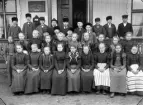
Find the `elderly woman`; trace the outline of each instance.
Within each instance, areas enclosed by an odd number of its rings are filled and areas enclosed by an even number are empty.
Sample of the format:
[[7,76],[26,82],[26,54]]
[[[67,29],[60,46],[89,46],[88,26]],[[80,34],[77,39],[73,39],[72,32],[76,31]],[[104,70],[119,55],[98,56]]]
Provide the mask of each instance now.
[[23,53],[23,49],[22,45],[16,45],[16,54],[13,56],[12,61],[12,83],[11,88],[13,93],[15,94],[19,93],[23,93],[25,89],[25,87],[26,73],[28,68],[27,63],[28,59],[28,55],[27,55]]
[[66,78],[66,53],[64,52],[64,48],[63,44],[58,44],[57,46],[57,50],[54,54],[54,59],[55,69],[53,70],[52,85],[52,89],[51,94],[54,95],[65,95],[67,91],[66,90],[66,81],[67,83]]
[[78,54],[76,46],[71,46],[70,49],[70,51],[67,56],[67,69],[68,67],[67,71],[68,85],[68,92],[80,92],[80,69],[81,61],[79,53]]
[[139,54],[138,53],[138,48],[137,46],[133,46],[131,49],[131,53],[127,55],[127,68],[128,72],[127,73],[127,80],[128,92],[135,93],[133,92],[143,93],[143,70],[142,72],[143,68],[141,65],[141,58]]
[[116,93],[121,93],[125,94],[127,93],[126,84],[126,56],[124,52],[123,54],[122,47],[120,44],[117,44],[115,47],[115,53],[114,51],[111,55],[111,61],[110,65],[111,69],[110,71],[111,79],[110,88],[110,92],[112,92],[110,96],[112,99],[114,96],[116,91]]
[[39,80],[41,81],[40,84],[40,88],[43,92],[44,93],[49,93],[51,90],[52,85],[51,87],[52,83],[52,74],[54,66],[54,62],[53,55],[51,53],[50,47],[44,47],[44,53],[41,55],[40,60],[40,67],[41,71],[40,76],[41,79]]
[[29,55],[29,59],[28,63],[29,71],[27,72],[27,76],[25,92],[27,94],[35,93],[39,92],[40,82],[40,61],[39,63],[40,59],[39,61],[41,54],[42,53],[38,52],[38,48],[37,44],[32,44],[31,47],[32,51]]
[[82,68],[81,73],[81,85],[82,91],[87,92],[91,92],[91,91],[93,84],[93,75],[94,63],[94,59],[90,49],[89,46],[83,46],[83,50],[81,56],[81,70]]
[[93,74],[94,74],[94,79],[95,85],[97,88],[97,92],[95,93],[99,94],[101,89],[103,91],[101,92],[105,95],[108,90],[108,89],[110,86],[110,79],[109,64],[109,55],[105,50],[106,48],[104,43],[100,43],[99,46],[99,52],[94,55],[95,67]]

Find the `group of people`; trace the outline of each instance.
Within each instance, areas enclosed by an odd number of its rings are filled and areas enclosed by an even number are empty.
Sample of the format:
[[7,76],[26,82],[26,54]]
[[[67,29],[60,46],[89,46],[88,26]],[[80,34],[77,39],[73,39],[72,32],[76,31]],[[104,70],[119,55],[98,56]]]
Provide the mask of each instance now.
[[[138,47],[135,41],[132,40],[133,32],[132,25],[127,22],[128,15],[122,15],[123,23],[119,24],[118,31],[117,31],[115,26],[112,22],[112,16],[106,16],[107,24],[103,26],[100,25],[100,18],[95,18],[96,25],[92,26],[92,24],[88,23],[83,27],[84,23],[80,20],[77,21],[77,28],[73,29],[74,28],[69,27],[69,22],[68,18],[64,17],[63,20],[63,27],[59,27],[56,19],[52,19],[52,27],[45,25],[45,21],[44,17],[40,17],[40,25],[34,29],[33,24],[31,21],[31,14],[27,13],[26,16],[27,22],[23,26],[22,32],[17,23],[18,19],[15,17],[12,18],[13,24],[9,29],[8,35],[8,44],[5,51],[5,58],[7,62],[7,68],[8,72],[9,84],[14,94],[31,94],[41,92],[46,93],[50,93],[53,95],[65,95],[68,93],[77,93],[82,92],[89,93],[94,91],[98,94],[105,94],[110,93],[110,97],[114,97],[116,92],[126,96],[127,92],[134,93],[139,92],[143,92],[143,75],[141,61],[142,60],[138,52]],[[15,39],[19,39],[16,42]]]

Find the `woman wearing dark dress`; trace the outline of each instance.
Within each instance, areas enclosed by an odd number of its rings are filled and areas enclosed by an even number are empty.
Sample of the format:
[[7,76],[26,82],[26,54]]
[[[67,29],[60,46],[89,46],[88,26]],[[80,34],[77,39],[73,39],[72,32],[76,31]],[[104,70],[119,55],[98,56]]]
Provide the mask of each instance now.
[[79,53],[78,51],[77,53],[77,49],[76,46],[71,46],[70,49],[70,51],[67,56],[67,69],[68,67],[67,71],[68,85],[68,92],[80,92],[80,73],[81,59]]
[[83,51],[81,57],[81,70],[82,68],[81,73],[81,85],[82,91],[87,92],[91,92],[93,84],[93,78],[94,80],[93,75],[94,63],[94,59],[89,47],[90,46],[83,46]]
[[66,95],[67,90],[66,85],[67,87],[66,82],[67,82],[66,77],[66,53],[62,50],[64,49],[62,44],[58,44],[57,46],[57,50],[54,54],[54,58],[55,68],[53,71],[52,83],[52,87],[51,94],[54,95]]
[[111,59],[110,68],[111,66],[110,73],[111,80],[110,85],[110,90],[111,94],[110,97],[113,98],[116,92],[117,93],[122,93],[126,94],[127,93],[126,84],[126,57],[125,53],[122,52],[122,47],[119,43],[117,46],[116,44],[115,50],[116,51],[111,54]]
[[143,94],[143,70],[142,72],[143,68],[141,64],[141,58],[139,54],[138,53],[138,48],[137,46],[133,46],[131,49],[131,53],[127,55],[127,71],[128,69],[127,76],[127,82],[128,92],[134,93],[134,92],[138,93]]
[[94,79],[95,85],[97,88],[97,94],[99,94],[102,88],[102,93],[105,95],[108,90],[110,86],[110,77],[109,66],[109,62],[110,58],[109,60],[109,55],[105,50],[106,48],[104,43],[100,43],[99,46],[99,52],[94,55],[95,67],[93,74],[94,74]]
[[54,51],[53,46],[53,41],[50,35],[49,35],[45,36],[45,37],[42,50],[43,52],[44,48],[45,47],[50,47],[50,53],[53,54],[53,49]]
[[37,44],[32,44],[31,47],[32,51],[29,55],[29,59],[28,63],[29,71],[27,73],[27,78],[26,83],[25,94],[29,94],[39,92],[40,82],[40,57],[41,53],[38,52],[38,48]]
[[13,56],[12,61],[12,83],[11,88],[13,93],[19,93],[24,92],[25,88],[25,86],[26,74],[27,70],[28,66],[27,68],[28,55],[27,55],[23,53],[23,49],[21,45],[16,45],[16,49],[17,53]]
[[47,92],[49,93],[51,90],[52,85],[51,87],[52,83],[52,74],[54,65],[54,61],[53,56],[50,52],[50,47],[44,47],[44,53],[41,55],[40,60],[40,70],[41,68],[40,77],[40,82],[41,80],[40,85],[40,89],[43,90],[44,93],[48,93]]

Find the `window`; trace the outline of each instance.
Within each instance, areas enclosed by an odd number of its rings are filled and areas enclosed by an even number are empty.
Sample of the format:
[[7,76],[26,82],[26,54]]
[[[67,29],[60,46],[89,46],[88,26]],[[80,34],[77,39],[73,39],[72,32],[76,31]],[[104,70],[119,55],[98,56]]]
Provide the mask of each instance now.
[[0,38],[7,38],[7,36],[8,30],[12,22],[11,19],[12,17],[16,17],[17,16],[16,1],[17,0],[0,0]]
[[132,0],[132,22],[134,33],[134,37],[143,37],[143,0]]

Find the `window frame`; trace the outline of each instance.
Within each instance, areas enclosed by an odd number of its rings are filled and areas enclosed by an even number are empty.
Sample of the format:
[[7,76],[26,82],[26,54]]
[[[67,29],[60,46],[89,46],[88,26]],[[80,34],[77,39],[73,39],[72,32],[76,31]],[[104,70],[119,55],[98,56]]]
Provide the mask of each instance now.
[[16,15],[17,18],[17,0],[15,0],[15,10],[16,8],[15,12],[6,12],[5,7],[5,0],[1,0],[2,2],[2,12],[0,12],[0,15],[3,15],[3,19],[4,23],[3,21],[4,25],[4,39],[7,39],[7,34],[8,32],[7,27],[6,24],[7,26],[6,20],[6,16],[9,15]]

